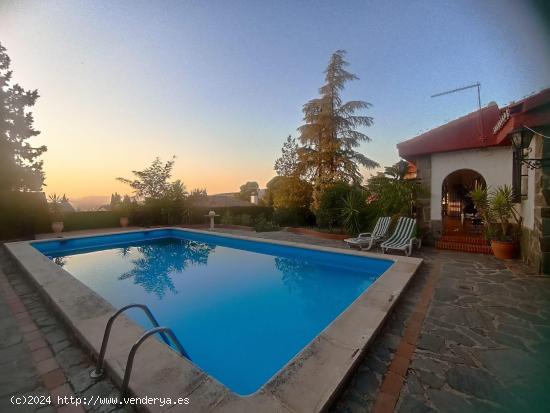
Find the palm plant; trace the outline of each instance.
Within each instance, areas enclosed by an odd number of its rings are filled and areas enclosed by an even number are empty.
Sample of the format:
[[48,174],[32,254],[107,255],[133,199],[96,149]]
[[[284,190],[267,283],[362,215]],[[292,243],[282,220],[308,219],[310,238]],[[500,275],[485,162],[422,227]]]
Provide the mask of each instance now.
[[66,199],[65,195],[59,196],[55,193],[48,196],[50,201],[49,205],[52,219],[52,221],[57,222],[62,221],[63,217],[62,204]]
[[395,180],[404,180],[411,170],[411,166],[409,162],[401,160],[393,165],[388,167],[384,167],[384,175],[385,175]]
[[[489,239],[494,239],[502,241],[516,241],[518,236],[517,229],[521,227],[521,218],[515,209],[514,204],[514,193],[512,188],[508,185],[500,186],[492,190],[484,186],[478,185],[470,192],[470,196],[485,223],[485,236]],[[514,226],[511,220],[517,225]]]
[[[500,229],[496,234],[501,241],[516,241],[518,237],[517,229],[521,227],[521,218],[515,209],[514,194],[513,189],[507,185],[497,187],[497,188],[489,193],[488,200],[490,209],[489,209],[492,220],[500,225]],[[517,226],[515,228],[511,222],[512,218]]]
[[429,196],[429,191],[426,186],[413,179],[406,179],[407,174],[410,172],[410,163],[401,161],[389,167],[385,167],[385,172],[370,178],[366,187],[370,201],[379,210],[379,216],[413,216],[415,206],[418,198]]
[[344,226],[349,234],[354,235],[360,233],[362,226],[362,220],[366,207],[366,197],[364,192],[359,190],[351,190],[343,200],[343,207],[341,211]]
[[473,190],[468,193],[473,202],[483,221],[484,225],[484,235],[486,239],[490,239],[491,237],[489,233],[490,229],[490,216],[488,195],[488,191],[487,187],[479,184],[476,184]]

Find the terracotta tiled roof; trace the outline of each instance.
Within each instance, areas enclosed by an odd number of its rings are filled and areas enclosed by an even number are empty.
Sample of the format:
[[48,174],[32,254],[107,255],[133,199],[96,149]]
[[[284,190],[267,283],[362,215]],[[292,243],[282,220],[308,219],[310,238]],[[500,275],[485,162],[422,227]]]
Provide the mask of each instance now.
[[398,144],[397,146],[399,154],[402,158],[408,159],[417,155],[425,154],[477,148],[497,145],[496,140],[493,135],[492,129],[498,120],[501,112],[495,103],[481,109],[483,125],[483,136],[486,138],[483,141],[480,133],[480,110],[476,111],[438,127],[418,136]]
[[509,141],[509,135],[517,131],[522,130],[524,126],[531,128],[535,128],[550,124],[550,87],[533,95],[527,97],[517,102],[513,102],[501,111],[507,112],[502,121],[495,129],[495,139],[499,142]]
[[[501,145],[510,145],[509,134],[526,126],[533,127],[550,124],[550,87],[500,109],[495,102],[481,109],[481,118],[479,110],[454,120],[411,139],[402,142],[397,145],[399,154],[402,158],[410,160],[420,155],[468,149],[473,149]],[[483,134],[480,133],[480,118],[483,125]]]

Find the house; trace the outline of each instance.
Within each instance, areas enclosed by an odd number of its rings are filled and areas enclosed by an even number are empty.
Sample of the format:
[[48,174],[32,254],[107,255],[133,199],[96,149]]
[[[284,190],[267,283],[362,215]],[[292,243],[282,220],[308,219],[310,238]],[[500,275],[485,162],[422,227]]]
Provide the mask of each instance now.
[[522,239],[522,253],[524,260],[540,269],[543,273],[550,274],[550,137],[550,89],[547,89],[501,108],[493,102],[479,110],[464,116],[397,145],[399,155],[414,165],[417,179],[430,189],[429,198],[419,200],[417,215],[420,225],[429,234],[428,238],[440,247],[481,252],[487,247],[477,240],[481,235],[480,221],[472,212],[472,203],[467,193],[478,184],[494,187],[507,184],[513,188],[517,198],[517,209],[523,218]]
[[255,193],[251,195],[250,202],[255,205],[257,205],[267,197],[268,191],[267,193],[267,188],[263,188],[265,189],[257,189],[259,190]]
[[195,201],[194,206],[199,207],[215,208],[216,207],[239,207],[254,206],[254,204],[248,201],[238,198],[235,193],[225,193],[223,194],[211,195],[207,195],[202,199]]

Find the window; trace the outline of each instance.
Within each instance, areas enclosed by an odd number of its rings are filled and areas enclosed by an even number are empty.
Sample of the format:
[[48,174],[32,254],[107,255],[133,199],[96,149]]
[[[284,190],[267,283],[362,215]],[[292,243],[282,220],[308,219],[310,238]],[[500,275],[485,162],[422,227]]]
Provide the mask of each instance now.
[[512,189],[514,193],[514,198],[515,202],[521,202],[522,198],[526,199],[526,195],[522,193],[522,168],[521,157],[522,159],[521,147],[513,150],[513,164]]

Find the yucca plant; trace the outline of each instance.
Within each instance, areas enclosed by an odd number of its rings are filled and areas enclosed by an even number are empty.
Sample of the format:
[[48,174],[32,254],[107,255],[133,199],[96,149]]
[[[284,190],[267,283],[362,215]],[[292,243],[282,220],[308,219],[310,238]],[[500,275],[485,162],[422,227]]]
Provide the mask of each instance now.
[[482,185],[477,184],[474,188],[469,194],[484,223],[484,235],[486,239],[490,240],[491,236],[490,232],[491,230],[491,224],[489,207],[488,194],[488,188]]
[[492,190],[482,185],[478,185],[470,192],[470,196],[485,223],[485,235],[488,240],[511,241],[516,241],[518,236],[518,229],[521,228],[521,218],[515,209],[514,204],[514,193],[512,188],[508,185],[500,186]]
[[366,197],[364,192],[360,190],[351,190],[344,199],[341,211],[344,226],[349,234],[354,235],[360,233],[362,226],[362,220],[366,206]]
[[63,215],[62,204],[65,199],[66,201],[66,199],[65,195],[61,196],[56,195],[55,193],[48,196],[50,202],[49,204],[51,215],[52,221],[62,221],[63,219]]
[[[496,233],[496,235],[500,241],[516,241],[519,235],[518,231],[521,227],[521,218],[515,209],[514,204],[515,204],[514,200],[515,198],[513,189],[507,185],[500,186],[489,192],[488,198],[489,212],[493,222],[495,222],[501,228]],[[517,225],[513,225],[512,220]]]

